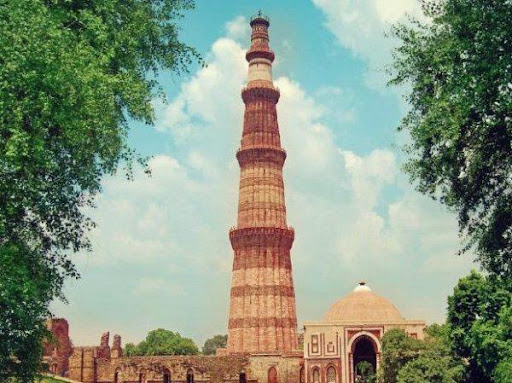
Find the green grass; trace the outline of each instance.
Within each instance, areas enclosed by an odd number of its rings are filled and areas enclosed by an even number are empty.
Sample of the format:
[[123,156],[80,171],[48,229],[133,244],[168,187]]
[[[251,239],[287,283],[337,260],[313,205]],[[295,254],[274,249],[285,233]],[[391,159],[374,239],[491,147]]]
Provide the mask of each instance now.
[[43,376],[43,377],[39,380],[35,382],[42,383],[63,383],[64,381],[59,379],[56,377]]

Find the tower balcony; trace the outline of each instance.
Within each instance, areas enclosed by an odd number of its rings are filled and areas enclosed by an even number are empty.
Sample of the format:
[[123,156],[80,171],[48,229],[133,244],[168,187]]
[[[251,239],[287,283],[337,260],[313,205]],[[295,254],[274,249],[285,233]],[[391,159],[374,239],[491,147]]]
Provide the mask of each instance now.
[[263,46],[257,46],[257,45],[252,47],[247,51],[246,56],[246,61],[250,62],[252,60],[258,58],[262,58],[268,60],[272,63],[275,59],[275,55],[274,52],[267,47]]
[[242,89],[241,95],[244,102],[246,104],[252,101],[257,101],[262,99],[266,99],[271,101],[276,104],[280,97],[280,91],[278,87],[273,86],[272,82],[260,80],[250,81],[250,84]]
[[262,162],[267,162],[274,163],[282,167],[287,155],[284,149],[271,146],[259,146],[250,147],[246,147],[239,149],[236,153],[236,157],[238,161],[240,166],[253,163]]
[[232,227],[229,232],[230,241],[234,250],[236,250],[247,247],[259,246],[266,247],[283,247],[290,250],[294,240],[294,235],[295,235],[293,227],[248,227],[242,228]]

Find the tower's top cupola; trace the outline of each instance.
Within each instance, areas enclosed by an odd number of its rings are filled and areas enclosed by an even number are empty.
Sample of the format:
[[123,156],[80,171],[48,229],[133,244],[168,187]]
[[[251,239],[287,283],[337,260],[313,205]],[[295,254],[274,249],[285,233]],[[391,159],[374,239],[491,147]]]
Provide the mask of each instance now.
[[250,23],[251,27],[258,24],[266,25],[268,28],[270,24],[269,22],[269,18],[267,16],[263,15],[261,9],[257,14],[251,17],[251,19]]

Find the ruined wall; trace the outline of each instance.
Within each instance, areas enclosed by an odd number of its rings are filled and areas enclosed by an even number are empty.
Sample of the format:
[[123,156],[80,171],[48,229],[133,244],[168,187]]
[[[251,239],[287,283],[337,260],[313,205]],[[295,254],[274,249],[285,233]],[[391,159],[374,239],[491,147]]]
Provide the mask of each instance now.
[[47,365],[49,370],[54,374],[62,376],[66,376],[68,374],[69,364],[69,359],[73,351],[72,344],[69,335],[69,326],[67,320],[62,318],[54,318],[47,321],[47,327],[51,334],[51,338],[43,344],[43,360]]
[[[122,354],[120,347],[120,338],[116,338],[110,353],[106,353],[105,333],[101,345],[93,347],[76,347],[70,359],[69,378],[86,383],[211,383],[298,383],[302,360],[302,354],[295,354],[287,356],[273,355],[263,355],[251,356],[247,355],[225,356],[163,356],[113,357]],[[272,367],[275,371],[275,380],[269,382],[269,371]]]
[[[249,357],[250,365],[248,375],[250,378],[262,383],[296,383],[300,382],[300,372],[303,362],[303,357],[301,353],[284,355],[253,355]],[[274,381],[273,372],[271,369],[275,370],[276,375]]]
[[[99,357],[100,347],[82,347],[76,349],[70,360],[70,378],[87,383],[157,383],[192,383],[191,379],[196,383],[210,382],[214,383],[229,382],[238,382],[240,373],[248,370],[249,361],[247,357],[239,356],[235,357],[227,356],[222,357],[212,356],[152,356],[107,358]],[[248,383],[252,381],[248,378]]]

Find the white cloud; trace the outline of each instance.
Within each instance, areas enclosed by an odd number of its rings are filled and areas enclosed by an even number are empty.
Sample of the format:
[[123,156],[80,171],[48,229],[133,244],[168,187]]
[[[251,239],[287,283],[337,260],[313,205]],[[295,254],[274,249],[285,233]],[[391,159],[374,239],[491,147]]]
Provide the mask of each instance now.
[[385,184],[390,184],[395,178],[397,171],[395,164],[395,157],[393,153],[388,150],[376,149],[369,154],[366,158],[359,157],[355,153],[348,151],[340,151],[345,161],[345,167],[351,178],[351,183],[354,199],[358,204],[361,209],[371,209],[375,207],[382,188]]
[[248,22],[246,18],[242,16],[239,16],[234,19],[230,21],[226,24],[227,37],[242,42],[240,43],[246,44],[250,40],[251,30]]
[[390,31],[390,25],[398,21],[402,21],[408,15],[424,20],[418,0],[312,0],[315,5],[323,11],[326,17],[326,26],[335,36],[340,44],[349,49],[358,57],[366,61],[368,66],[367,79],[367,84],[373,87],[382,87],[386,81],[382,73],[386,64],[390,61],[390,53],[396,42],[391,38],[386,38],[384,33]]

